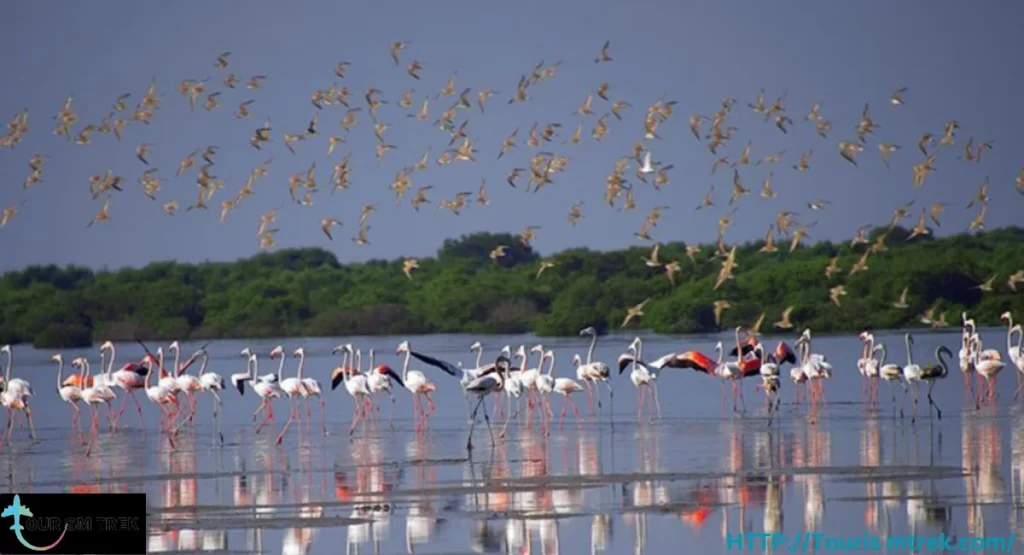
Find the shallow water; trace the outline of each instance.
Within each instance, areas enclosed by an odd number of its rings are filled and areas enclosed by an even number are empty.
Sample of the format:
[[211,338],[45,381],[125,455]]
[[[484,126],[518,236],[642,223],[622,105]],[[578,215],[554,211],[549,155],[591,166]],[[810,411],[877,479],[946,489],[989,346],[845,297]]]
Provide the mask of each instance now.
[[[932,395],[943,412],[941,420],[929,415],[923,393],[916,424],[894,412],[884,383],[878,411],[864,406],[856,364],[861,345],[855,337],[815,338],[812,350],[826,355],[835,368],[818,415],[810,419],[805,406],[793,404],[793,384],[783,382],[781,414],[769,426],[762,398],[749,380],[743,385],[747,410],[742,416],[721,405],[719,382],[688,370],[666,370],[658,380],[662,418],[657,424],[637,419],[635,391],[626,374],[614,376],[613,419],[606,394],[600,415],[588,418],[586,393],[575,396],[586,421],[579,427],[570,410],[561,430],[555,423],[546,437],[536,422],[529,428],[513,419],[508,436],[492,448],[484,422],[478,423],[472,461],[466,451],[467,408],[456,379],[412,361],[437,384],[437,409],[425,434],[413,432],[411,398],[398,390],[393,431],[388,424],[389,403],[383,402],[376,422],[347,434],[353,403],[343,388],[329,392],[329,371],[339,363],[329,353],[337,339],[284,340],[288,352],[302,344],[307,354],[305,372],[325,385],[328,438],[320,433],[319,408],[313,404],[311,425],[293,429],[280,447],[272,443],[287,414],[287,402],[277,402],[274,428],[257,435],[250,417],[259,400],[250,392],[224,391],[223,444],[216,437],[210,397],[201,397],[194,428],[183,428],[173,451],[156,431],[157,411],[141,396],[148,431],[144,431],[130,399],[119,431],[108,431],[105,414],[96,452],[88,459],[69,431],[70,408],[57,397],[51,353],[15,347],[15,374],[32,381],[38,442],[29,443],[24,427],[15,428],[13,444],[0,455],[2,489],[20,492],[146,492],[149,500],[150,551],[200,551],[327,554],[346,553],[467,553],[472,552],[627,553],[727,552],[727,536],[745,532],[820,533],[837,536],[876,535],[1016,536],[1014,551],[1024,551],[1024,416],[1012,399],[1015,370],[1001,373],[999,406],[976,409],[964,397],[960,372],[954,366]],[[278,341],[220,341],[210,345],[210,370],[226,376],[246,369],[239,351],[247,345],[265,356]],[[474,367],[467,336],[411,337],[412,349]],[[645,343],[645,359],[673,350],[698,349],[714,357],[714,342],[725,337],[650,337]],[[403,359],[393,354],[399,338],[346,338],[401,373]],[[938,343],[958,351],[959,333],[916,335],[915,361],[929,362]],[[584,339],[561,339],[546,344],[557,353],[556,375],[572,375],[571,356],[587,351]],[[602,337],[594,357],[612,364],[633,337]],[[488,361],[502,344],[535,343],[528,337],[484,337]],[[905,363],[902,336],[881,336],[894,362]],[[118,364],[141,357],[138,345],[118,344]],[[987,347],[1004,348],[1003,331],[984,332]],[[263,355],[260,373],[278,368]],[[284,376],[295,374],[294,359],[289,357]],[[67,351],[66,360],[86,352]],[[553,402],[557,421],[561,399]],[[96,368],[96,350],[88,351]]]

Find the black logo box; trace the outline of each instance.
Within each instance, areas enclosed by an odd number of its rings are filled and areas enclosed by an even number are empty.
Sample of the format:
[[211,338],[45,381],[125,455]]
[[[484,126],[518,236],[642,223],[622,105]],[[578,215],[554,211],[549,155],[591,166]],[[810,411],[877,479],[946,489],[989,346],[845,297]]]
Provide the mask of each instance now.
[[[0,553],[9,554],[43,553],[56,555],[85,553],[117,555],[130,555],[147,553],[146,495],[141,493],[113,494],[19,494],[20,504],[32,512],[32,517],[20,517],[23,538],[32,545],[42,547],[52,544],[66,528],[63,539],[50,550],[39,552],[25,547],[11,528],[14,523],[12,515],[0,518]],[[15,493],[0,494],[0,509],[5,509],[13,505]]]

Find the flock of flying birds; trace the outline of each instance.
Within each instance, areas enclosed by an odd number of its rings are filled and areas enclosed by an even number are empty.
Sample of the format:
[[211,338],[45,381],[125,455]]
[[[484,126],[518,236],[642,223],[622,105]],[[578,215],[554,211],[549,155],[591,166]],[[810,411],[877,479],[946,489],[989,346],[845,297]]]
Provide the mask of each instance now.
[[[382,91],[370,86],[362,95],[362,107],[346,83],[350,62],[340,61],[334,69],[335,84],[311,92],[312,118],[306,123],[283,129],[267,118],[251,132],[247,142],[254,149],[267,152],[278,140],[292,154],[325,136],[328,159],[347,142],[365,109],[377,141],[375,149],[377,164],[398,147],[385,138],[391,118],[403,116],[428,123],[432,120],[430,96],[416,106],[412,87],[394,100],[384,100]],[[732,169],[732,186],[726,213],[720,218],[713,255],[722,261],[714,289],[733,278],[737,250],[726,246],[725,237],[739,203],[754,190],[745,184],[740,171],[751,166],[783,164],[785,149],[754,158],[749,139],[739,150],[732,147],[739,128],[729,123],[734,112],[749,110],[787,136],[800,119],[826,140],[834,131],[821,102],[814,104],[801,119],[787,104],[785,91],[772,101],[763,89],[745,104],[727,96],[710,116],[695,113],[688,118],[693,138],[707,147],[712,159],[709,173]],[[604,81],[585,94],[574,115],[580,119],[574,130],[565,138],[561,122],[532,123],[524,134],[518,126],[496,148],[497,163],[514,148],[538,149],[526,167],[510,167],[504,180],[515,189],[525,177],[525,190],[538,192],[566,170],[571,157],[546,150],[556,146],[602,140],[628,117],[634,105],[611,96],[612,85]],[[427,196],[433,185],[413,187],[414,178],[431,166],[476,162],[480,153],[469,124],[471,112],[486,114],[489,99],[502,93],[492,89],[458,89],[454,73],[434,98],[445,103],[432,124],[448,136],[447,148],[433,161],[430,149],[396,174],[389,186],[400,206],[406,199],[414,211],[432,202]],[[678,102],[661,97],[643,111],[642,130],[631,153],[616,160],[605,181],[603,202],[621,211],[637,210],[634,189],[644,183],[657,191],[669,185],[673,165],[654,161],[649,147],[675,112]],[[131,126],[151,123],[163,106],[163,96],[155,77],[134,107],[130,107],[131,92],[117,96],[108,114],[99,123],[81,124],[70,96],[57,112],[52,133],[76,145],[91,145],[96,134],[112,134],[119,143],[130,140]],[[941,157],[956,158],[966,164],[980,164],[995,141],[969,138],[957,149],[959,122],[950,119],[938,134],[923,132],[915,148],[923,159],[911,166],[913,188],[922,187]],[[207,79],[182,79],[176,91],[188,99],[190,109],[219,110],[228,95],[243,87],[255,94],[269,76],[241,77],[232,71],[230,51],[215,57],[221,87]],[[174,179],[195,177],[198,198],[185,211],[209,209],[226,182],[213,173],[220,148],[212,145],[193,149],[177,166]],[[903,149],[902,145],[875,141],[881,126],[866,103],[850,138],[837,142],[838,155],[855,167],[872,141],[886,168]],[[110,222],[117,197],[124,194],[128,179],[109,170],[89,177],[92,199],[102,203],[88,227]],[[782,210],[767,230],[761,253],[778,252],[777,241],[788,241],[788,252],[796,250],[815,223],[802,224],[794,211]],[[867,271],[870,255],[886,250],[887,233],[912,213],[913,200],[895,208],[887,231],[869,240],[870,223],[858,229],[849,246],[866,245],[847,275]],[[662,261],[652,233],[668,206],[654,205],[635,236],[655,243],[644,265],[662,271],[673,286],[682,266],[679,260]],[[506,104],[529,103],[542,83],[556,77],[562,63],[539,63],[520,77]],[[289,204],[299,207],[311,205],[322,186],[314,163],[288,177]],[[219,216],[221,222],[255,193],[256,182],[268,176],[273,158],[255,167],[235,194],[221,193]],[[165,181],[149,162],[157,146],[142,142],[134,147],[141,166],[137,181],[146,196],[156,201]],[[488,205],[487,182],[482,179],[475,193],[464,190],[436,203],[436,208],[458,215],[473,204]],[[398,40],[389,46],[394,66],[404,67],[411,84],[419,83],[426,63],[411,57],[411,42]],[[938,202],[921,209],[908,240],[932,233],[928,222],[938,226],[948,203]],[[983,230],[989,201],[989,180],[986,176],[965,208],[977,211],[968,230]],[[14,149],[29,131],[29,108],[25,108],[10,120],[0,146]],[[332,193],[351,187],[351,152],[334,163],[328,183]],[[286,204],[261,214],[257,232],[260,248],[271,249],[275,242],[277,212]],[[23,190],[42,185],[47,156],[32,154]],[[362,205],[354,243],[369,245],[370,220],[378,204]],[[259,106],[256,98],[245,98],[236,106],[234,118],[247,120]],[[20,202],[3,208],[0,228],[9,226],[29,197],[26,193]],[[799,173],[811,170],[813,149],[809,148],[794,159],[790,167]],[[919,317],[923,323],[937,327],[946,326],[945,313],[934,315],[934,306]],[[759,195],[769,200],[777,197],[770,170],[761,183]],[[567,221],[574,227],[584,216],[582,199],[570,206]],[[342,221],[325,217],[319,222],[323,233],[331,240]],[[604,42],[593,61],[599,65],[613,62],[610,42]],[[893,91],[884,110],[903,107],[906,87]],[[517,236],[522,245],[531,245],[540,226],[530,225]],[[622,327],[641,316],[648,299],[628,309]],[[410,280],[420,265],[416,258],[406,258],[401,269]],[[715,207],[714,184],[695,209],[702,210]],[[838,306],[847,289],[841,284],[830,288],[829,300]],[[1009,276],[1005,283],[1012,290],[1024,282],[1024,268]],[[169,216],[181,209],[178,200],[165,200],[161,208]],[[824,270],[828,278],[843,271],[836,256]],[[691,261],[706,248],[700,245],[687,245],[685,254]],[[714,302],[716,322],[730,305],[723,299]],[[809,211],[825,210],[830,201],[823,199],[807,203]],[[557,262],[542,259],[536,274],[538,279]],[[775,327],[791,328],[789,306]],[[496,261],[506,255],[507,245],[500,245],[489,254]],[[908,308],[906,287],[892,306]],[[996,275],[977,286],[984,291],[994,290]],[[1015,189],[1024,195],[1024,171],[1016,176]],[[343,107],[338,125],[329,109]],[[321,126],[321,116],[333,123]]]

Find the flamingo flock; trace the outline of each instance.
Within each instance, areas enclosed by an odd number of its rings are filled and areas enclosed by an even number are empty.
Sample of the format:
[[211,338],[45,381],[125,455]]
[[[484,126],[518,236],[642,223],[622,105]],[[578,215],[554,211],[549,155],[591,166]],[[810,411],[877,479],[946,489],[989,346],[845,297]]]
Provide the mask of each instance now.
[[[368,349],[368,365],[363,368],[363,350],[348,342],[335,347],[330,354],[341,356],[341,363],[330,371],[331,391],[342,385],[354,402],[348,433],[351,437],[360,425],[376,424],[384,396],[391,406],[387,422],[393,431],[396,393],[404,388],[412,397],[414,430],[423,434],[436,407],[432,394],[439,388],[423,371],[409,367],[414,360],[456,379],[466,399],[469,422],[466,450],[473,450],[472,435],[481,412],[493,442],[506,435],[511,419],[520,419],[523,398],[527,402],[523,426],[531,427],[536,419],[546,435],[554,418],[551,396],[562,396],[558,424],[561,428],[570,408],[579,427],[585,420],[573,396],[586,391],[588,417],[603,408],[602,388],[608,389],[609,417],[614,396],[610,366],[593,358],[599,335],[594,327],[586,327],[578,335],[591,338],[585,355],[573,355],[574,376],[558,374],[555,350],[539,345],[502,346],[494,362],[484,363],[482,343],[474,343],[469,350],[476,355],[472,369],[414,350],[408,341],[400,342],[394,353],[403,360],[400,372],[377,362],[374,349]],[[200,396],[211,396],[215,438],[225,441],[220,424],[226,380],[208,369],[209,355],[205,344],[182,362],[181,345],[176,341],[153,352],[141,344],[146,355],[115,370],[116,347],[107,340],[99,349],[100,364],[95,375],[86,356],[69,361],[73,372],[65,376],[65,357],[59,352],[50,357],[57,370],[56,389],[61,400],[71,405],[72,441],[81,442],[88,456],[94,450],[103,412],[112,431],[118,428],[130,397],[145,428],[145,418],[135,391],[141,390],[160,411],[159,427],[172,449],[182,428],[193,426]],[[650,361],[645,359],[643,338],[635,337],[617,360],[619,375],[626,372],[637,393],[637,422],[661,420],[658,378],[664,369],[687,369],[719,380],[724,411],[727,385],[731,390],[733,413],[747,412],[742,388],[745,378],[759,378],[755,389],[764,394],[769,426],[780,409],[783,368],[788,363],[794,406],[808,405],[808,416],[815,419],[825,400],[824,383],[833,376],[833,367],[825,355],[812,351],[812,331],[806,328],[791,346],[780,340],[773,349],[763,343],[757,333],[741,326],[733,329],[731,350],[718,341],[713,358],[697,350],[670,352]],[[934,349],[934,361],[916,362],[914,355],[914,335],[904,333],[905,365],[887,359],[888,349],[869,330],[860,333],[861,351],[855,365],[861,377],[863,402],[869,409],[878,410],[880,381],[888,382],[893,414],[903,417],[906,398],[911,397],[911,423],[916,421],[922,382],[929,413],[942,420],[942,412],[931,395],[936,382],[948,377],[950,364],[956,359],[963,377],[964,396],[978,408],[996,403],[996,379],[1007,363],[999,349],[985,348],[975,322],[964,312],[958,354],[943,344]],[[304,375],[307,350],[300,346],[290,353],[296,361],[294,375],[286,376],[287,350],[278,344],[267,355],[279,363],[276,372],[260,374],[258,353],[247,347],[238,353],[246,362],[245,372],[230,374],[228,381],[242,397],[250,389],[260,400],[252,415],[257,435],[274,422],[274,404],[287,399],[288,416],[275,439],[281,445],[292,426],[310,431],[313,401],[320,405],[320,434],[328,436],[324,390],[317,379]],[[7,411],[7,424],[0,443],[0,451],[10,443],[16,421],[23,416],[33,441],[36,437],[31,405],[34,392],[27,379],[11,376],[14,363],[13,349],[8,345],[0,347],[7,364],[0,378],[0,402]],[[1024,389],[1024,330],[1007,311],[1000,316],[1006,323],[1006,358],[1017,371],[1016,400]],[[82,402],[89,408],[89,434],[82,431]],[[504,422],[497,435],[490,422],[504,417]],[[165,352],[173,351],[173,362],[165,366]],[[122,391],[120,407],[115,410],[118,388]],[[897,385],[904,401],[897,406]],[[493,401],[489,411],[484,403],[489,397]],[[531,368],[531,355],[540,356]],[[188,373],[198,362],[198,372]]]

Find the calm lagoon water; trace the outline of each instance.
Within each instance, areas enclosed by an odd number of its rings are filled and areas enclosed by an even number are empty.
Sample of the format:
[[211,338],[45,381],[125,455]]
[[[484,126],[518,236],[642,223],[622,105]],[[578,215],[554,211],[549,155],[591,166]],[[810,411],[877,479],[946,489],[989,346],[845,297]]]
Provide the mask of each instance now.
[[[793,384],[783,382],[781,415],[769,426],[762,397],[749,379],[744,385],[747,412],[738,415],[720,403],[720,382],[687,370],[665,370],[658,381],[663,419],[655,423],[637,420],[637,397],[627,373],[613,376],[613,415],[606,394],[601,412],[588,418],[586,393],[575,396],[586,421],[579,427],[570,411],[562,428],[543,429],[512,420],[508,435],[492,448],[484,424],[478,423],[472,459],[466,455],[466,403],[457,380],[412,360],[436,385],[436,411],[425,434],[413,431],[411,396],[397,390],[393,430],[388,424],[389,402],[382,402],[377,422],[347,435],[353,402],[343,388],[329,391],[329,373],[340,361],[329,353],[339,339],[220,341],[210,344],[210,370],[225,376],[246,370],[238,351],[249,346],[261,354],[261,374],[278,368],[265,356],[279,342],[289,351],[304,345],[307,355],[305,372],[325,385],[328,438],[319,433],[319,408],[313,404],[311,425],[293,428],[280,447],[272,443],[287,414],[287,402],[277,402],[274,428],[257,435],[250,417],[259,400],[250,392],[224,391],[223,444],[216,437],[210,397],[201,396],[194,428],[182,428],[174,451],[157,434],[157,411],[142,397],[147,432],[129,400],[120,430],[109,431],[105,415],[95,454],[88,458],[69,432],[70,408],[57,397],[52,352],[15,346],[15,374],[32,381],[38,442],[30,443],[24,426],[14,429],[14,443],[0,455],[2,489],[19,492],[146,492],[151,509],[149,550],[305,554],[369,553],[660,553],[726,553],[730,534],[751,533],[899,536],[904,535],[1015,536],[1013,551],[1024,552],[1024,414],[1012,397],[1017,372],[1009,367],[1000,376],[998,406],[977,409],[965,399],[959,369],[936,385],[933,396],[944,415],[929,417],[923,395],[916,423],[893,412],[884,383],[878,411],[864,406],[856,365],[861,343],[853,336],[815,338],[812,350],[826,355],[835,368],[817,419],[793,401]],[[480,338],[491,361],[503,344],[537,343],[534,337],[409,337],[413,350],[474,367],[468,345]],[[714,343],[723,337],[646,337],[645,359],[674,350],[698,349],[714,357]],[[403,359],[393,354],[401,338],[344,338],[400,372]],[[572,354],[585,354],[589,340],[572,338],[545,342],[557,355],[556,375],[573,376]],[[939,343],[958,351],[959,333],[916,334],[915,359],[926,363]],[[612,364],[633,336],[601,337],[594,357]],[[892,361],[905,363],[902,335],[882,335]],[[142,356],[138,345],[119,344],[117,365]],[[985,331],[986,347],[1005,349],[1004,331]],[[97,349],[64,352],[66,359],[85,354],[98,366]],[[295,359],[289,357],[284,375],[294,375]]]

